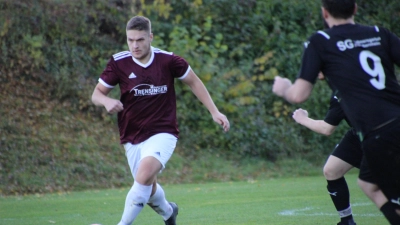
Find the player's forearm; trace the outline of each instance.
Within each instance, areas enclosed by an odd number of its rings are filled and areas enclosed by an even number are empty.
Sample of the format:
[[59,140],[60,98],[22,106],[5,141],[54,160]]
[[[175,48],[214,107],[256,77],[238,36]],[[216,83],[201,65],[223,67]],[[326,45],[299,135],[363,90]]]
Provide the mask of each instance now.
[[202,80],[198,80],[198,82],[194,82],[193,84],[189,85],[191,89],[194,94],[199,100],[208,110],[211,114],[213,114],[219,112],[218,108],[217,108],[212,99],[208,91],[204,85],[201,81]]
[[106,95],[96,88],[95,89],[92,95],[91,99],[93,103],[94,104],[98,106],[104,106],[106,102],[106,101],[110,98],[106,96]]
[[296,86],[295,88],[292,84],[284,93],[283,98],[287,101],[293,104],[296,104],[304,102],[307,99],[305,98],[304,98],[300,95],[297,93]]
[[327,136],[331,135],[334,131],[336,127],[331,125],[327,123],[323,120],[314,120],[310,118],[305,118],[300,121],[296,121],[300,124],[317,133],[322,134]]
[[312,84],[301,79],[297,79],[294,84],[287,88],[284,93],[283,96],[288,102],[293,103],[301,103],[307,100],[311,93],[312,88]]

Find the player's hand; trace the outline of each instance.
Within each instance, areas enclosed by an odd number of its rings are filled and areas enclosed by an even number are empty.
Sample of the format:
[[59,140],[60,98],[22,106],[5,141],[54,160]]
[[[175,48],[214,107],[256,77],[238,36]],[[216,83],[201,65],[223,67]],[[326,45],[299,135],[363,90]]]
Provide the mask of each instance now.
[[281,76],[276,76],[274,80],[273,89],[272,88],[273,93],[280,97],[284,97],[284,95],[287,89],[291,86],[292,86],[292,82],[289,79],[280,77]]
[[123,105],[119,100],[113,99],[110,98],[104,105],[105,109],[106,107],[107,112],[111,114],[119,112],[123,110]]
[[213,113],[212,117],[215,122],[221,125],[224,131],[225,132],[229,131],[230,127],[230,125],[229,121],[225,115],[219,112],[218,112],[214,114]]
[[296,110],[293,113],[292,117],[296,122],[301,124],[301,121],[306,118],[308,118],[308,112],[305,110],[300,108]]

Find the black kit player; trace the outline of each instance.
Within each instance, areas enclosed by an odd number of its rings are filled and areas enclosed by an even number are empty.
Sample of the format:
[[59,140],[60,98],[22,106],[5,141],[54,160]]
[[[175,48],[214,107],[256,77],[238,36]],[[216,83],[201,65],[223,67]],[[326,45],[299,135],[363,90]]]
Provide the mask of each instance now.
[[[365,160],[362,162],[363,156],[361,147],[361,143],[354,129],[350,128],[346,133],[341,140],[336,146],[324,165],[323,172],[327,182],[327,188],[328,192],[341,220],[337,225],[355,225],[350,202],[350,194],[346,180],[344,176],[349,170],[355,167],[365,166]],[[292,116],[295,121],[315,132],[328,136],[333,133],[342,120],[344,120],[350,125],[341,107],[337,97],[333,95],[331,98],[328,112],[323,120],[315,120],[309,117],[308,112],[305,110],[300,108],[294,111]],[[359,185],[379,209],[387,200],[381,190],[374,184],[375,182],[371,174],[364,173],[363,180],[363,183]],[[368,167],[363,169],[368,171]]]
[[[95,105],[104,106],[109,113],[118,113],[118,124],[120,135],[120,143],[124,146],[127,159],[134,180],[133,184],[126,197],[124,211],[118,225],[131,225],[146,204],[162,217],[166,225],[175,225],[178,212],[177,204],[167,201],[163,188],[157,181],[157,175],[163,170],[174,151],[179,133],[176,116],[176,99],[174,85],[174,80],[178,79],[189,86],[193,92],[209,111],[214,121],[222,126],[224,131],[228,131],[230,127],[229,121],[224,114],[220,113],[202,82],[183,58],[168,52],[152,47],[153,34],[151,30],[151,23],[148,18],[141,16],[134,16],[128,22],[126,28],[126,34],[129,51],[124,51],[113,55],[101,75],[92,95],[92,100]],[[120,100],[108,97],[109,93],[118,84],[120,88]]]
[[[395,64],[400,66],[400,39],[384,27],[359,25],[354,22],[354,16],[357,10],[356,0],[322,0],[322,16],[330,28],[323,31],[318,31],[309,38],[302,58],[302,66],[294,85],[288,78],[276,77],[273,87],[274,93],[292,103],[301,103],[308,99],[312,91],[313,86],[320,71],[324,74],[333,90],[339,92],[341,96],[339,100],[344,112],[359,136],[366,161],[379,187],[383,192],[388,200],[380,209],[391,224],[400,224],[400,92],[400,87],[395,75]],[[361,167],[360,176],[364,172]]]

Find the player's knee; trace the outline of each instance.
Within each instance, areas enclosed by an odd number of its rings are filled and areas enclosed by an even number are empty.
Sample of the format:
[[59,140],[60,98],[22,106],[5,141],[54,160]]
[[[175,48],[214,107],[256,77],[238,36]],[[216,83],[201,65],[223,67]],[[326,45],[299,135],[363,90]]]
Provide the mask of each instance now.
[[334,168],[329,166],[330,165],[325,165],[323,169],[323,173],[324,175],[327,180],[334,180],[338,179],[343,176],[343,175]]

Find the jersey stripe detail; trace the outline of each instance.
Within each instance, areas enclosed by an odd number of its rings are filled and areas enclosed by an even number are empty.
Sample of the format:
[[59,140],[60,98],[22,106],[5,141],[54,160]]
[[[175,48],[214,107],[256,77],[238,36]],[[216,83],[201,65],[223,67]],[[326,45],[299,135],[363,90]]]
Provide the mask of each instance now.
[[374,26],[377,33],[378,31],[379,33],[379,27],[378,26]]
[[189,65],[188,68],[184,75],[183,75],[177,79],[181,80],[184,79],[186,76],[187,78],[187,74],[188,76],[190,69],[191,71],[191,67]]
[[327,39],[329,40],[330,38],[330,36],[326,33],[323,31],[318,31],[318,33],[322,35]]
[[121,51],[123,52],[119,52],[113,55],[114,56],[119,56],[127,53],[129,51]]
[[116,61],[127,57],[131,57],[131,53],[128,51],[122,51],[124,52],[120,52],[113,55],[114,60]]
[[161,53],[171,55],[174,53],[172,52],[170,52],[162,50],[157,48],[153,48],[154,53]]
[[110,85],[105,82],[105,81],[100,78],[99,77],[99,81],[98,79],[99,83],[100,83],[106,87],[109,88],[114,88],[115,86]]

